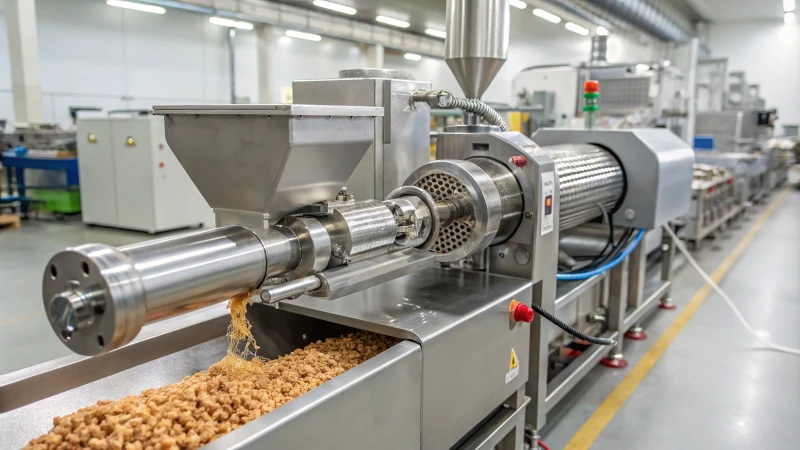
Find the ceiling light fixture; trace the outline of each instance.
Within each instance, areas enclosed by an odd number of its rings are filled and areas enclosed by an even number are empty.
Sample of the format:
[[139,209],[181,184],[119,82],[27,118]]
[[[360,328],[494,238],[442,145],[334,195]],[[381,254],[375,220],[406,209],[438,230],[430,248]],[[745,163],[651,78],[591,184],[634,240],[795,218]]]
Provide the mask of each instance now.
[[375,20],[378,22],[389,25],[401,28],[408,28],[410,25],[410,23],[405,21],[385,16],[377,16]]
[[589,30],[581,26],[571,22],[567,22],[565,25],[565,28],[573,32],[583,36],[587,36],[589,34]]
[[785,24],[791,24],[795,23],[796,17],[795,13],[793,12],[786,12],[784,15],[784,20]]
[[444,39],[446,38],[446,32],[444,31],[429,28],[425,30],[425,33],[431,36],[432,36]]
[[524,1],[518,0],[509,0],[509,5],[517,8],[523,10],[528,6]]
[[550,22],[555,23],[560,23],[562,19],[560,17],[539,8],[535,8],[532,12],[533,14]]
[[209,17],[209,22],[213,24],[223,26],[235,28],[247,30],[251,30],[255,27],[252,23],[237,21],[229,19],[218,17]]
[[795,11],[796,6],[795,4],[795,0],[783,0],[784,13],[785,12],[791,12]]
[[669,60],[664,60],[662,63],[663,66],[665,67],[669,67],[671,65],[671,61]]
[[600,36],[605,36],[609,35],[609,30],[606,28],[602,26],[598,26],[596,29],[596,34]]
[[312,5],[322,8],[331,10],[345,14],[350,15],[354,15],[358,12],[355,8],[323,0],[314,0]]
[[166,9],[162,7],[137,3],[133,2],[118,0],[107,0],[106,5],[129,9],[144,12],[159,14],[165,14]]
[[650,66],[646,64],[637,64],[636,67],[636,71],[639,72],[645,72],[650,70]]
[[289,37],[302,39],[312,41],[321,41],[321,36],[315,34],[297,31],[295,30],[286,30],[285,35]]
[[417,54],[411,53],[405,53],[404,56],[404,58],[410,60],[417,61],[421,60],[422,56]]

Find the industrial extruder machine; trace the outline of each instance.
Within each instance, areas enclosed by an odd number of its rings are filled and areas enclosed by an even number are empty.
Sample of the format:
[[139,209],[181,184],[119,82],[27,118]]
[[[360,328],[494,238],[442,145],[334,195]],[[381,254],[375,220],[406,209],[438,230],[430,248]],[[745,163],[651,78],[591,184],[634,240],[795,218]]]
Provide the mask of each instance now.
[[[325,337],[360,329],[396,338],[394,347],[211,443],[204,448],[325,448],[378,449],[522,448],[525,430],[532,436],[544,426],[547,413],[583,375],[580,363],[620,354],[622,337],[653,307],[668,296],[670,266],[662,264],[654,291],[648,291],[643,235],[687,211],[691,194],[693,151],[667,129],[613,131],[541,130],[531,138],[490,124],[497,120],[478,101],[466,106],[468,123],[439,133],[436,161],[428,161],[429,106],[457,101],[449,91],[435,91],[399,72],[372,70],[343,71],[339,79],[295,82],[295,98],[307,104],[279,105],[156,106],[154,112],[164,116],[168,144],[216,215],[216,228],[117,248],[101,244],[82,245],[59,252],[48,262],[43,278],[44,308],[59,339],[77,355],[0,377],[0,432],[17,447],[49,427],[50,418],[103,398],[117,397],[178,380],[213,363],[224,354],[227,314],[221,301],[249,293],[254,303],[248,313],[262,356],[275,357]],[[504,61],[508,42],[508,2],[449,0],[447,60],[468,98],[479,98]],[[587,251],[606,240],[595,234],[603,218],[615,224],[619,243],[634,230],[639,240],[626,240],[635,251],[618,255],[625,262],[611,270],[572,279],[559,268],[560,253]],[[587,345],[571,371],[553,372],[554,321],[570,333],[577,327],[608,345]],[[560,307],[597,286],[605,313],[588,328],[558,313]],[[477,24],[500,37],[487,46],[460,24]],[[662,249],[667,256],[674,248],[666,240]]]

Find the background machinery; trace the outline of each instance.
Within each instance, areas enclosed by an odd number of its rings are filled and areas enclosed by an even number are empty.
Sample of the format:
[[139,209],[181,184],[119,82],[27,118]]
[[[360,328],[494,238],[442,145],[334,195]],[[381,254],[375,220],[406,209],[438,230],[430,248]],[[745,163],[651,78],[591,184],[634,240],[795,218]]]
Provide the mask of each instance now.
[[[48,428],[52,418],[96,397],[107,398],[174,381],[206,367],[224,355],[227,313],[220,301],[250,292],[255,305],[248,312],[262,355],[273,358],[321,338],[359,329],[395,337],[393,348],[209,444],[206,448],[307,448],[310,442],[324,442],[330,448],[523,448],[524,432],[531,438],[544,426],[548,412],[599,362],[622,366],[622,335],[641,333],[638,323],[658,305],[668,305],[674,243],[658,240],[658,260],[647,259],[647,233],[686,212],[691,196],[693,150],[666,129],[600,131],[540,129],[532,138],[502,130],[505,124],[478,100],[504,61],[508,45],[508,3],[500,0],[472,1],[448,0],[446,59],[470,101],[391,71],[342,71],[340,79],[295,82],[295,105],[210,105],[156,106],[153,112],[163,116],[168,145],[215,213],[217,228],[117,248],[95,243],[59,251],[48,263],[43,278],[44,306],[56,334],[72,351],[91,358],[72,356],[0,377],[1,433],[15,447]],[[437,160],[428,162],[429,106],[462,104],[466,122],[438,134]],[[325,88],[365,94],[324,96]],[[403,155],[414,165],[389,164]],[[384,94],[380,99],[368,87],[380,87]]]

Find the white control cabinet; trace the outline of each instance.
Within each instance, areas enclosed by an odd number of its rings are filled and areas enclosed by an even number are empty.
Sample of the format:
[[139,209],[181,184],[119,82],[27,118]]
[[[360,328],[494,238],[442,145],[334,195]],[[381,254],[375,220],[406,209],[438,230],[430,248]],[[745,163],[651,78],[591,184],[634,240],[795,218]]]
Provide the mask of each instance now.
[[164,118],[160,116],[81,118],[77,123],[78,152],[83,223],[137,230],[153,233],[180,228],[215,225],[213,212],[194,185],[166,143],[164,129]]

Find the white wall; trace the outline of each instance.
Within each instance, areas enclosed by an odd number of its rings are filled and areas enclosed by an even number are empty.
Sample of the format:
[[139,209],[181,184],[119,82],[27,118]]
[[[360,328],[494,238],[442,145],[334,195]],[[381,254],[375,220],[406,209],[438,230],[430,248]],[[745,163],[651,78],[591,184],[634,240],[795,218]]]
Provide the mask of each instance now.
[[[122,108],[148,108],[157,103],[212,103],[229,101],[226,29],[210,24],[199,15],[172,10],[164,16],[108,7],[103,1],[87,0],[37,0],[40,75],[42,88],[45,120],[70,124],[68,106],[99,106],[106,110]],[[0,117],[14,120],[10,91],[11,84],[4,16],[0,21]]]
[[[226,103],[230,101],[229,88],[228,29],[208,23],[208,16],[172,9],[162,16],[110,7],[100,0],[37,0],[40,69],[45,120],[69,126],[68,106],[99,106],[106,110],[124,108],[148,108],[155,104],[184,103]],[[487,101],[510,103],[513,99],[510,90],[511,80],[523,68],[533,65],[580,62],[588,59],[590,40],[527,13],[512,11],[509,58],[484,96]],[[359,43],[324,37],[320,43],[283,37],[285,30],[274,27],[271,32],[274,39],[273,98],[278,100],[281,86],[291,86],[292,80],[336,77],[341,69],[365,67],[366,59]],[[237,30],[236,39],[236,80],[238,97],[248,97],[252,103],[258,101],[256,31]],[[432,81],[437,88],[449,88],[462,95],[457,83],[443,59],[425,58],[420,61],[405,60],[401,54],[386,50],[385,67],[410,71],[419,80]],[[4,17],[0,6],[0,118],[13,119],[9,62]],[[649,59],[655,49],[612,35],[609,47],[609,61]]]
[[745,70],[748,83],[760,83],[760,94],[766,101],[767,107],[777,107],[781,123],[800,123],[800,24],[785,24],[781,21],[772,21],[718,23],[711,26],[709,32],[709,44],[714,57],[725,57],[729,59],[728,70]]

